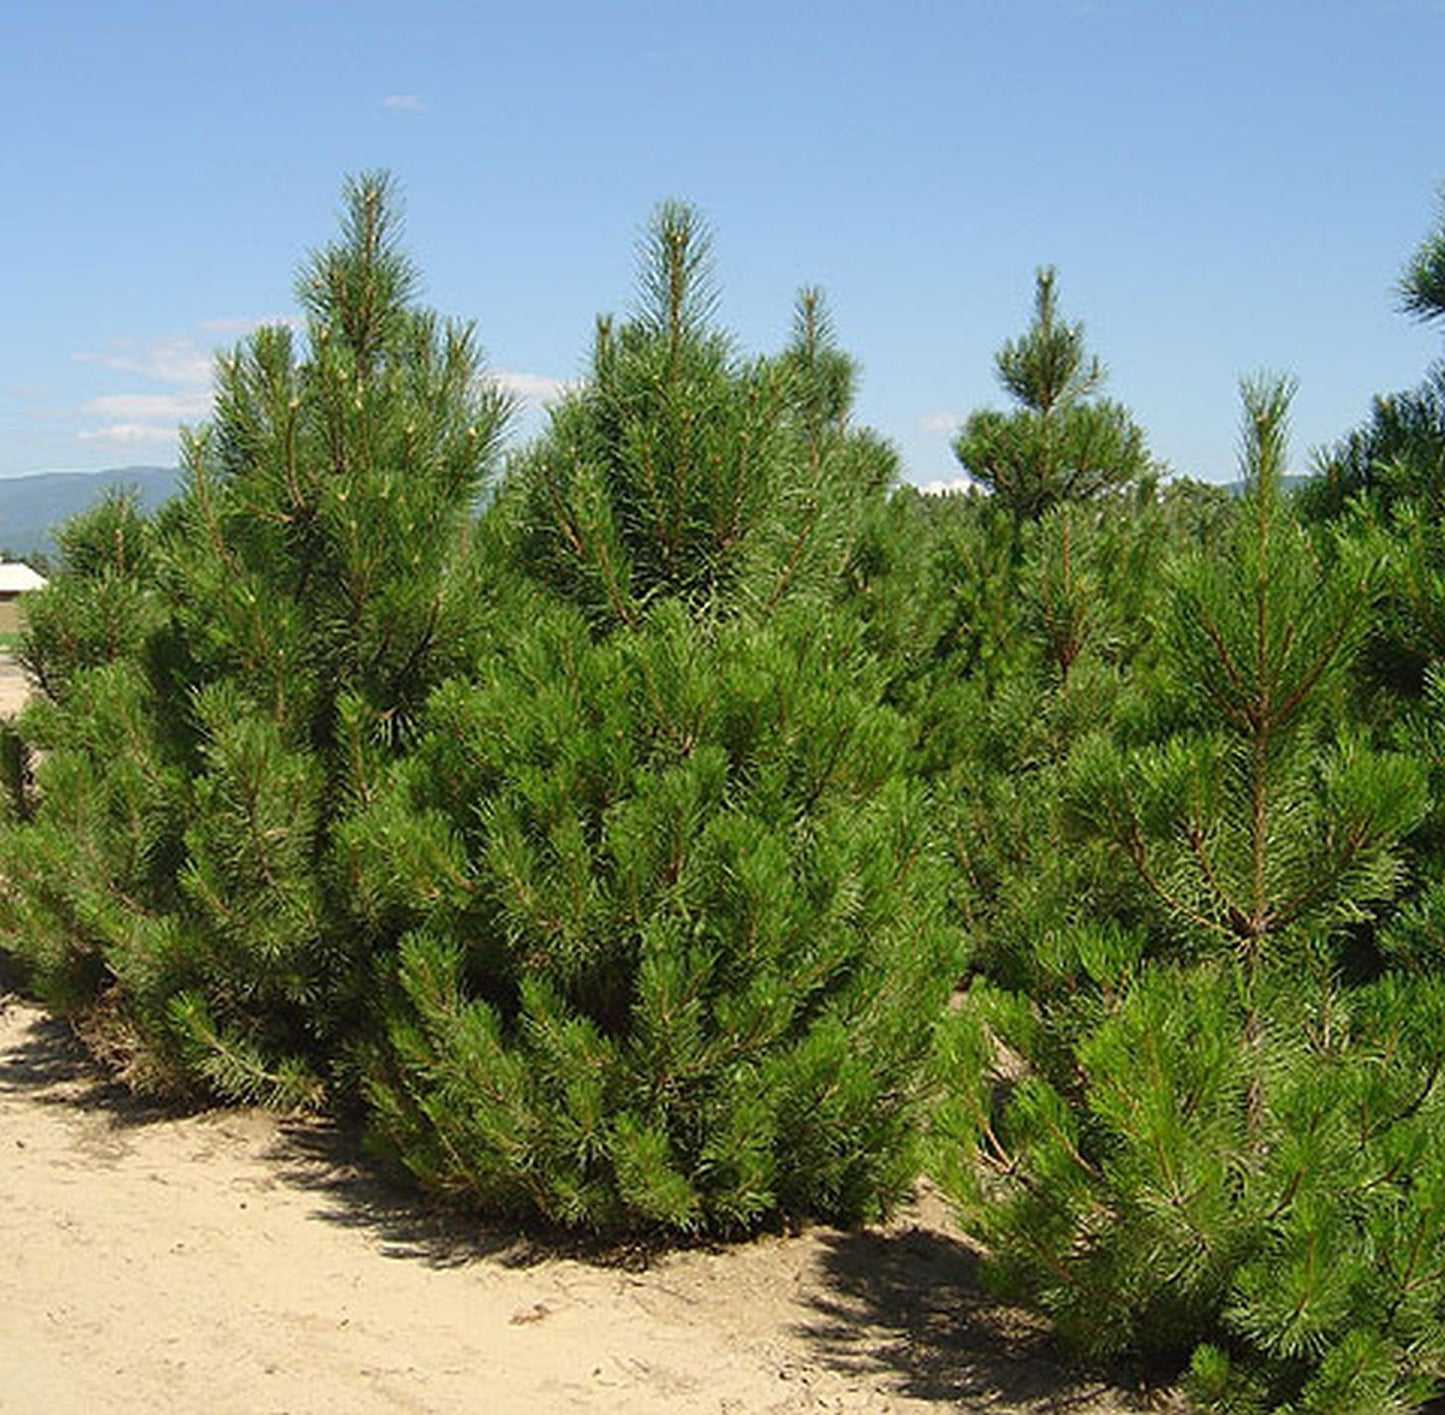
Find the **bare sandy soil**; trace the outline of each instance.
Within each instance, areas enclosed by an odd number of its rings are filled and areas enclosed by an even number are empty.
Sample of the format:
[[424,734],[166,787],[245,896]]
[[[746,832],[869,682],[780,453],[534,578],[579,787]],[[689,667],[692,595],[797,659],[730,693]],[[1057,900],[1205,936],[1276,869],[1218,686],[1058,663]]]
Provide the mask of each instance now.
[[8,654],[0,653],[0,717],[12,716],[22,707],[28,695],[28,685],[21,669]]
[[1142,1407],[1123,1392],[1066,1373],[1036,1326],[980,1296],[974,1256],[930,1196],[888,1229],[849,1234],[824,1228],[725,1249],[676,1252],[641,1262],[587,1256],[433,1215],[376,1180],[329,1128],[239,1109],[177,1117],[148,1110],[97,1072],[65,1026],[10,995],[0,1000],[0,1412],[348,1412],[916,1412],[946,1409],[1009,1415],[1113,1415]]

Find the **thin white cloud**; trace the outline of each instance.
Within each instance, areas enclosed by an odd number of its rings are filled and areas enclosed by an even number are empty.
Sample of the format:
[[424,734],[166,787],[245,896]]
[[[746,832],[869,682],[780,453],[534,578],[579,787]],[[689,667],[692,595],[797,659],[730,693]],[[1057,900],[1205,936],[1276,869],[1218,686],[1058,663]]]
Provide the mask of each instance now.
[[[109,341],[102,351],[77,353],[76,360],[130,376],[152,385],[152,389],[102,393],[67,413],[79,423],[74,436],[81,442],[125,448],[146,447],[169,450],[174,456],[180,423],[200,421],[210,415],[213,354],[208,344],[187,333],[151,339],[117,338]],[[210,321],[199,328],[215,333],[222,321]]]
[[[114,338],[102,350],[77,353],[74,357],[77,361],[137,375],[153,381],[193,388],[209,387],[212,381],[215,341],[209,338],[201,340],[187,333],[150,339]],[[300,328],[304,322],[300,316],[292,314],[261,317],[218,317],[199,321],[196,327],[206,335],[229,339],[241,338],[264,325],[282,324]]]
[[925,415],[922,421],[922,426],[926,431],[952,433],[957,431],[965,420],[958,414],[946,411],[939,411]]
[[239,338],[264,326],[285,325],[294,329],[304,326],[304,321],[300,315],[289,314],[260,317],[224,317],[202,320],[197,327],[206,332]]
[[134,422],[113,424],[107,427],[80,431],[76,435],[80,441],[127,447],[142,445],[166,445],[174,447],[177,441],[177,429],[173,426],[169,427],[155,426]]
[[399,93],[386,95],[382,101],[383,106],[389,110],[393,111],[417,113],[426,111],[428,105],[419,95]]
[[545,375],[502,370],[489,375],[493,381],[516,396],[525,406],[536,407],[545,406],[566,394],[572,386],[568,381]]
[[84,407],[85,414],[131,420],[172,419],[178,421],[190,418],[204,417],[210,412],[211,400],[208,391],[182,394],[124,394],[104,395],[89,401]]
[[181,335],[149,340],[113,339],[103,353],[83,352],[75,355],[77,361],[97,364],[114,370],[139,374],[154,381],[191,386],[206,386],[210,383],[212,355],[201,348],[192,337]]

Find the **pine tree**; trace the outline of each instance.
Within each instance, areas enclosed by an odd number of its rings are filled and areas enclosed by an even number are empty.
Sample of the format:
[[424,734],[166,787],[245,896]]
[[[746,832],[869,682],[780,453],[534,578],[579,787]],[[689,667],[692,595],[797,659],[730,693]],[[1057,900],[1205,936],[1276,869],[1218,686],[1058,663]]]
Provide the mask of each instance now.
[[367,1062],[378,1143],[425,1184],[488,1210],[523,1211],[592,1230],[741,1234],[780,1214],[851,1221],[885,1214],[915,1177],[914,1137],[929,1039],[958,968],[958,938],[941,919],[943,884],[925,799],[906,773],[904,723],[883,701],[881,669],[829,602],[859,519],[893,465],[878,439],[848,427],[853,368],[831,342],[818,296],[803,294],[791,346],[777,359],[740,359],[713,325],[706,243],[690,209],[666,204],[652,223],[637,318],[599,332],[590,379],[559,406],[547,434],[520,459],[488,517],[536,590],[529,623],[496,640],[471,673],[433,695],[422,740],[346,833],[359,926],[400,936],[401,973],[387,1000],[388,1040]]
[[1122,405],[1095,397],[1107,377],[1102,364],[1085,350],[1082,324],[1064,323],[1058,315],[1053,267],[1037,272],[1034,320],[1025,335],[1007,342],[994,358],[1000,385],[1021,406],[1014,412],[983,410],[970,415],[954,443],[955,454],[968,475],[1006,503],[1020,519],[1033,519],[1060,502],[1091,499],[1147,476],[1152,466],[1142,433]]
[[102,508],[62,536],[63,570],[37,601],[23,652],[44,696],[21,728],[44,753],[33,810],[2,840],[9,945],[34,963],[39,986],[81,1007],[102,991],[155,1059],[223,1094],[288,1099],[316,1093],[361,1005],[369,942],[348,932],[329,857],[333,830],[367,794],[372,773],[404,745],[432,685],[471,657],[486,611],[468,548],[476,501],[506,417],[506,400],[482,380],[473,331],[414,306],[415,272],[398,245],[398,201],[388,177],[370,174],[348,184],[341,241],[314,256],[297,283],[308,324],[301,339],[285,326],[265,327],[218,361],[214,419],[185,440],[186,490],[148,526],[121,502]]
[[850,568],[844,599],[889,667],[888,700],[908,715],[914,740],[913,769],[931,785],[955,859],[953,906],[974,952],[974,965],[1010,977],[1017,986],[1045,986],[1034,962],[1041,912],[1087,909],[1097,893],[1118,890],[1118,870],[1078,847],[1060,849],[1060,805],[1070,755],[1083,737],[1109,726],[1134,695],[1128,684],[1158,657],[1154,627],[1168,549],[1214,547],[1228,499],[1220,490],[1140,485],[1133,493],[1056,507],[1037,521],[1018,522],[995,497],[980,495],[929,499],[903,489],[871,523]]
[[768,608],[801,589],[830,590],[848,554],[862,508],[894,478],[897,460],[880,438],[848,426],[856,370],[835,344],[823,299],[815,289],[800,293],[792,341],[780,358],[742,358],[711,319],[716,305],[710,234],[693,207],[669,201],[655,211],[641,250],[638,309],[632,319],[598,321],[589,377],[556,408],[547,433],[519,461],[504,493],[517,502],[520,559],[527,571],[585,609],[597,624],[636,626],[655,598],[682,596],[696,609]]
[[1164,609],[1158,669],[1135,680],[1145,698],[1071,750],[1065,778],[1076,848],[1108,850],[1134,887],[1037,916],[1030,994],[980,978],[944,1046],[956,1089],[937,1120],[939,1170],[995,1256],[997,1280],[1041,1303],[1081,1347],[1191,1360],[1195,1391],[1216,1408],[1306,1411],[1406,1408],[1426,1390],[1440,1355],[1444,1271],[1434,1262],[1445,1151],[1439,1140],[1438,1048],[1430,1039],[1444,995],[1438,974],[1400,975],[1356,948],[1356,927],[1386,906],[1400,884],[1400,845],[1427,807],[1423,772],[1410,758],[1374,750],[1349,723],[1344,681],[1375,591],[1369,565],[1352,545],[1318,558],[1280,495],[1287,386],[1268,381],[1246,387],[1246,496],[1225,556],[1183,558]]
[[902,724],[876,701],[868,659],[833,626],[792,606],[761,626],[740,620],[706,634],[672,601],[655,606],[640,629],[597,643],[575,612],[554,609],[483,666],[474,684],[456,683],[433,699],[430,731],[371,809],[348,830],[358,909],[402,934],[400,988],[391,1005],[390,1047],[368,1066],[379,1139],[424,1184],[491,1211],[522,1211],[590,1229],[743,1234],[777,1213],[852,1221],[884,1214],[911,1185],[921,1063],[957,965],[955,940],[940,919],[941,879],[923,802],[904,780]]

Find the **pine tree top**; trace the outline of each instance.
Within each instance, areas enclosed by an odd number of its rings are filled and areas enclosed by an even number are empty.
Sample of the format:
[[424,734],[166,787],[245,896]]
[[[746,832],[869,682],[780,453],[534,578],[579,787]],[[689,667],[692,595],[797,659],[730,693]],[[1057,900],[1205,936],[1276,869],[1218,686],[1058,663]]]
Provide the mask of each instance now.
[[1024,406],[1045,414],[1075,405],[1100,389],[1108,376],[1100,360],[1085,351],[1083,323],[1066,323],[1059,318],[1056,297],[1057,271],[1052,265],[1036,271],[1035,315],[1026,334],[1006,342],[995,357],[996,373],[1003,387]]

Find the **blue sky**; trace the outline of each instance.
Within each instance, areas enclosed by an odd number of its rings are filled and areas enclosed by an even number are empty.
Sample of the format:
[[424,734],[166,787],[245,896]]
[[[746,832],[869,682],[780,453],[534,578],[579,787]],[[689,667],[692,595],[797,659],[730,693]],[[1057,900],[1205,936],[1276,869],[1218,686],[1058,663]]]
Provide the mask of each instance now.
[[390,167],[406,194],[408,243],[434,307],[476,320],[494,370],[535,395],[580,372],[596,313],[629,307],[635,239],[656,201],[673,195],[696,202],[715,229],[722,320],[750,351],[783,343],[797,286],[824,286],[841,342],[863,365],[859,415],[897,443],[911,481],[951,478],[950,430],[969,409],[1003,401],[990,372],[993,349],[1027,323],[1035,266],[1058,265],[1063,312],[1081,320],[1157,454],[1175,470],[1219,481],[1234,476],[1238,377],[1266,367],[1295,373],[1294,463],[1361,420],[1373,394],[1413,384],[1442,349],[1441,331],[1413,325],[1395,310],[1394,284],[1405,258],[1437,218],[1445,165],[1445,0],[1252,0],[1248,3],[1027,0],[814,4],[578,3],[156,3],[12,5],[0,47],[5,113],[0,158],[0,475],[173,461],[175,425],[206,416],[209,357],[260,319],[290,315],[297,260],[333,235],[344,173]]

